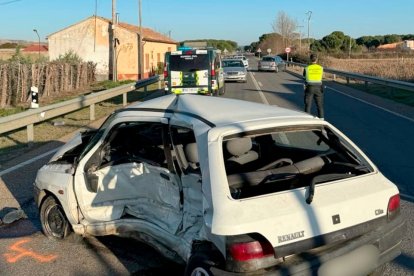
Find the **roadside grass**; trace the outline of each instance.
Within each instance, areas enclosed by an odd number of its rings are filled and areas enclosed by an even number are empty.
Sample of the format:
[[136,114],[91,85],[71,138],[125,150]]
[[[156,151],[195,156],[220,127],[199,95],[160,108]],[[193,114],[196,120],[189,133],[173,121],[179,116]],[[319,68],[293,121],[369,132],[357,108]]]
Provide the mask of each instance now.
[[[22,152],[36,148],[48,142],[56,140],[81,128],[86,128],[91,122],[89,119],[89,107],[84,108],[52,119],[35,125],[34,128],[34,141],[30,148],[27,144],[27,133],[25,128],[18,130],[6,133],[0,135],[0,164]],[[122,95],[121,95],[95,105],[95,118],[98,119],[103,118],[107,116],[117,109],[122,108],[123,100]],[[153,84],[147,87],[147,91],[145,93],[144,88],[127,93],[127,102],[130,103],[142,100],[147,96],[159,90],[157,84]],[[109,86],[102,87],[105,89]]]
[[[347,84],[346,80],[336,76],[335,82],[348,86],[361,91],[367,93],[374,95],[394,101],[399,103],[414,107],[414,93],[410,91],[380,85],[371,83],[366,87],[364,82],[359,81],[355,80],[350,80],[349,84]],[[290,71],[292,71],[298,74],[302,74],[304,68],[300,67],[288,67]],[[332,80],[333,82],[333,76],[329,73],[325,74],[325,79]]]

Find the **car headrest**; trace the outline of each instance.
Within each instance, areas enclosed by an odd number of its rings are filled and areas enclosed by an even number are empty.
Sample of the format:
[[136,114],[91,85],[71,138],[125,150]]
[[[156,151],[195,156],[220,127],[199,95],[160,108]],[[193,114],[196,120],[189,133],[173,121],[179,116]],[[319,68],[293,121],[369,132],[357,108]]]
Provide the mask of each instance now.
[[240,156],[246,153],[252,149],[252,140],[248,137],[244,137],[242,138],[238,138],[231,140],[227,141],[226,146],[228,152],[234,156]]
[[198,153],[197,144],[195,143],[190,143],[185,146],[185,152],[187,159],[188,162],[194,163],[198,163],[199,161],[199,157]]

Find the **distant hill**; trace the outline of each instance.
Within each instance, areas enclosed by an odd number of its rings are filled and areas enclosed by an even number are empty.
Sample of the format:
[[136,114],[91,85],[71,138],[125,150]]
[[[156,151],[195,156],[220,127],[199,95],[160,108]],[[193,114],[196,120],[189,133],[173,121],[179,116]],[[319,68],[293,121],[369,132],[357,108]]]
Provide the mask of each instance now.
[[26,45],[34,43],[36,43],[36,42],[24,40],[20,40],[6,39],[0,38],[0,45],[6,43],[16,43],[20,45]]

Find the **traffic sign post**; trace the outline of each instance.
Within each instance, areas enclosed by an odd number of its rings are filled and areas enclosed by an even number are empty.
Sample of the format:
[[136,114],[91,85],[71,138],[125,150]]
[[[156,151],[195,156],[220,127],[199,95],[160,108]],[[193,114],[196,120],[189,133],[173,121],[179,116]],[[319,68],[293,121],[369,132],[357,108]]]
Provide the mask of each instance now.
[[259,58],[260,60],[261,49],[259,47],[257,51],[259,54]]
[[287,55],[286,61],[288,62],[289,60],[289,53],[291,52],[291,48],[290,47],[286,47],[285,50],[285,52]]

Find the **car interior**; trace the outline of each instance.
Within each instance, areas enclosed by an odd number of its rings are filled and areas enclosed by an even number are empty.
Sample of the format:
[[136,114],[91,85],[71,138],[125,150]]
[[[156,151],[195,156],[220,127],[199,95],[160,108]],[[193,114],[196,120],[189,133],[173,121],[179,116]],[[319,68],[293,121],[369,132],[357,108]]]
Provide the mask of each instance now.
[[367,173],[372,170],[358,154],[351,150],[351,147],[342,141],[329,129],[303,129],[279,131],[262,134],[249,134],[239,137],[230,137],[223,141],[223,155],[230,191],[233,198],[238,199],[309,186],[313,186],[318,183],[337,180]]

